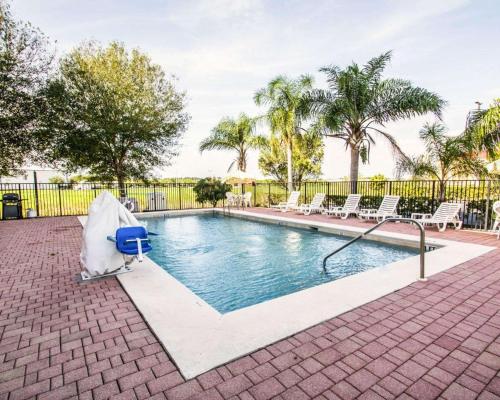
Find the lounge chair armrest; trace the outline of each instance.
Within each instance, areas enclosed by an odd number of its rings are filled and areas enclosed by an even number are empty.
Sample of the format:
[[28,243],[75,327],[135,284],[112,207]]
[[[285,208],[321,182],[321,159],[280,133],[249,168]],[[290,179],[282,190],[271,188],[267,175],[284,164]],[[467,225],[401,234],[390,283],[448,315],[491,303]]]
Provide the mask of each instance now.
[[362,209],[361,208],[360,213],[367,214],[373,214],[377,213],[378,210],[376,209]]
[[137,242],[138,239],[141,242],[148,242],[149,240],[149,238],[136,238],[134,239],[129,239],[125,240],[125,243],[130,243]]

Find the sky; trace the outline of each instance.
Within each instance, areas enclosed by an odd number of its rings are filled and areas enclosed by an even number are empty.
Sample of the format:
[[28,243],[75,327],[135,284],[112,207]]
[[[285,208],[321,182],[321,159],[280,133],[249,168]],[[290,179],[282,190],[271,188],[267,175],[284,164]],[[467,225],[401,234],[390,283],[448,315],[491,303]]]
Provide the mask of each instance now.
[[[325,87],[324,76],[318,71],[321,67],[333,64],[343,67],[354,61],[360,64],[388,50],[393,50],[393,59],[386,71],[385,77],[403,78],[441,95],[448,103],[442,118],[452,134],[459,134],[463,129],[467,113],[480,101],[485,106],[500,95],[500,86],[498,41],[500,37],[500,2],[496,0],[414,0],[410,1],[392,0],[136,0],[14,0],[11,4],[15,17],[30,22],[55,41],[59,57],[85,40],[96,40],[104,44],[114,40],[122,41],[128,48],[138,48],[145,52],[169,74],[175,76],[177,87],[187,93],[190,124],[181,141],[180,155],[172,160],[172,165],[156,171],[158,175],[172,177],[195,176],[225,176],[234,154],[218,151],[199,153],[198,145],[223,116],[236,116],[242,112],[252,115],[261,115],[266,111],[253,103],[253,93],[277,75],[284,74],[293,77],[306,73],[314,75],[316,87]],[[387,125],[385,130],[395,136],[403,150],[410,154],[420,154],[424,150],[418,138],[418,131],[426,121],[434,121],[432,114]],[[336,179],[347,176],[349,168],[349,157],[342,142],[325,138],[325,157],[322,169],[323,179]],[[370,164],[361,166],[361,175],[369,176],[380,173],[391,178],[394,172],[394,161],[389,147],[380,140],[372,150]],[[247,170],[252,176],[261,177],[257,164],[258,153],[252,152]]]

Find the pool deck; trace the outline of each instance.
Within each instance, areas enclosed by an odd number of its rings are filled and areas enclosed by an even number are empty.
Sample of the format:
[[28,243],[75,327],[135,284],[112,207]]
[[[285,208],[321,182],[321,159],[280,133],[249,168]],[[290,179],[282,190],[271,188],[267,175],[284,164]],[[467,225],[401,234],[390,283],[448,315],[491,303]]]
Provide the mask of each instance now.
[[[75,276],[80,270],[78,256],[80,249],[82,227],[75,216],[0,222],[0,400],[37,399],[241,399],[393,399],[500,399],[500,249],[496,250],[433,276],[426,282],[416,282],[402,289],[187,381],[182,376],[152,333],[115,277],[85,284],[75,283]],[[427,236],[500,247],[495,236],[473,232],[448,230],[443,234],[428,228]],[[279,215],[368,228],[373,225],[353,219],[345,221],[319,215],[306,217],[281,213]],[[382,230],[417,235],[417,230],[402,224],[387,224]],[[265,209],[249,209],[257,213],[272,213]]]

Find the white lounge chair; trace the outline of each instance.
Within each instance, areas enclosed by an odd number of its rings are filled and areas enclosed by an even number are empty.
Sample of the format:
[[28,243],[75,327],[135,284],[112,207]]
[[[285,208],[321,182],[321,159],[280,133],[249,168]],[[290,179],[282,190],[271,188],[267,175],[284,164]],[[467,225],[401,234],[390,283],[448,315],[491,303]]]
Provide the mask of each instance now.
[[324,209],[323,205],[322,204],[325,198],[325,194],[323,193],[316,193],[313,198],[310,204],[301,204],[299,208],[298,207],[297,212],[302,213],[305,215],[309,215],[312,213],[321,213]]
[[243,207],[251,207],[251,202],[252,192],[245,192],[242,199]]
[[333,215],[341,218],[342,219],[347,219],[350,214],[357,214],[360,200],[362,195],[354,194],[349,194],[343,206],[341,207],[331,207],[323,212],[326,214]]
[[500,224],[500,201],[495,201],[493,204],[492,208],[496,215],[496,216],[493,227],[493,232],[497,231],[497,239],[499,239],[500,237],[500,228],[499,230]]
[[232,206],[236,207],[239,206],[239,201],[238,196],[231,192],[226,192],[226,204],[228,207]]
[[385,195],[383,199],[381,204],[378,209],[362,209],[358,216],[360,219],[367,220],[374,219],[378,221],[382,221],[388,218],[395,217],[399,217],[396,210],[398,202],[399,202],[400,196]]
[[[443,202],[439,206],[434,215],[430,214],[420,214],[416,213],[411,215],[412,218],[416,219],[424,225],[436,225],[441,233],[446,230],[448,224],[453,224],[456,230],[460,229],[462,226],[462,222],[459,218],[459,212],[461,208],[461,204],[456,203],[452,203]],[[418,218],[419,215],[422,218]]]
[[294,210],[298,208],[298,203],[300,195],[300,191],[292,191],[289,197],[287,202],[280,202],[279,204],[275,205],[271,205],[271,208],[274,209],[284,212]]

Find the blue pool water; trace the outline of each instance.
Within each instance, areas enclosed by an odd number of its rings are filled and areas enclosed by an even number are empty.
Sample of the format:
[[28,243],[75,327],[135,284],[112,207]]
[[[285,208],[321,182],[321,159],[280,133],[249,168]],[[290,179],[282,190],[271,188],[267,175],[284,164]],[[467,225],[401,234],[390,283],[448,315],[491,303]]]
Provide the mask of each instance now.
[[152,238],[153,249],[149,254],[150,258],[192,291],[220,312],[225,313],[275,298],[412,256],[418,253],[416,249],[389,245],[368,241],[359,241],[330,259],[328,265],[329,274],[322,274],[322,260],[324,256],[350,239],[306,229],[300,229],[209,214],[190,216],[148,219],[148,230],[160,234]]

